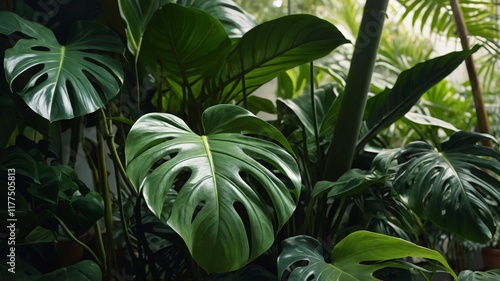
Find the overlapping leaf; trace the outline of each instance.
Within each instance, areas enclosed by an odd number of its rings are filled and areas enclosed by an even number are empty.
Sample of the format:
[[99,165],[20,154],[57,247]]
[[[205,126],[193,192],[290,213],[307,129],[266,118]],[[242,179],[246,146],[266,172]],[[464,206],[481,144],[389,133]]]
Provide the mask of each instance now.
[[376,271],[386,267],[409,268],[409,266],[395,261],[409,256],[423,258],[437,261],[446,270],[452,275],[457,277],[444,258],[437,252],[398,238],[365,231],[357,231],[346,237],[335,246],[332,252],[332,263],[324,262],[322,245],[315,239],[305,236],[296,236],[283,241],[283,250],[278,259],[278,272],[280,279],[288,268],[299,263],[306,264],[294,267],[286,280],[293,281],[312,280],[313,275],[315,281],[329,281],[333,280],[346,281],[355,281],[378,280],[372,275]]
[[[178,192],[167,222],[184,240],[197,263],[209,272],[231,271],[240,268],[267,250],[273,242],[276,231],[281,228],[294,211],[300,188],[300,176],[296,162],[287,151],[275,143],[258,138],[245,135],[246,134],[265,136],[275,140],[279,143],[286,144],[285,138],[274,128],[244,109],[229,105],[219,105],[207,109],[202,116],[202,122],[206,135],[197,135],[180,119],[172,115],[159,113],[148,114],[140,118],[132,128],[126,142],[127,172],[136,188],[141,190],[150,209],[160,218],[169,190],[174,189]],[[287,177],[290,181],[282,181],[281,176]]]

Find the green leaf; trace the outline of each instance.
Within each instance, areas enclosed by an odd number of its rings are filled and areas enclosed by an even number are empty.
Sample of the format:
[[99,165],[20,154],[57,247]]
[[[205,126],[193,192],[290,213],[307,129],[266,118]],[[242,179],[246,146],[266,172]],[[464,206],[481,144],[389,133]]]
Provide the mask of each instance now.
[[27,153],[20,148],[16,146],[5,149],[0,149],[0,171],[3,171],[7,173],[9,169],[14,169],[16,176],[21,175],[26,177],[32,180],[36,183],[40,183],[40,182],[37,164],[33,158]]
[[473,241],[483,243],[487,242],[495,233],[496,225],[496,218],[499,214],[500,194],[498,188],[500,184],[498,177],[500,173],[500,153],[476,143],[486,140],[496,141],[493,137],[476,133],[459,131],[451,136],[449,140],[442,143],[442,151],[437,151],[431,146],[422,142],[413,142],[394,155],[394,158],[405,161],[399,168],[394,183],[396,191],[406,197],[410,208],[421,217],[428,218],[439,227]]
[[349,235],[337,244],[332,251],[332,264],[324,262],[322,245],[315,239],[305,236],[296,236],[283,241],[283,250],[278,259],[278,272],[280,280],[287,268],[298,263],[307,265],[297,265],[286,280],[293,281],[311,280],[313,275],[315,281],[328,281],[332,280],[353,281],[379,280],[373,276],[374,272],[383,268],[392,267],[412,269],[412,266],[394,260],[409,257],[415,257],[429,259],[439,262],[444,269],[454,277],[457,277],[444,258],[436,251],[422,247],[402,239],[366,231],[358,231]]
[[103,217],[104,211],[104,202],[101,196],[96,192],[92,191],[83,196],[77,192],[72,196],[70,200],[60,200],[60,201],[55,212],[57,216],[61,218],[66,225],[78,235],[85,233],[96,221]]
[[145,1],[135,0],[119,0],[118,3],[121,17],[124,20],[127,27],[125,31],[127,39],[127,45],[128,49],[134,56],[140,52],[145,30],[154,13],[164,4],[173,1],[167,0],[149,0]]
[[25,20],[13,13],[7,12],[0,12],[1,21],[0,28],[0,34],[8,35],[18,31],[31,38],[27,39],[20,39],[13,48],[5,50],[4,67],[7,80],[12,87],[20,81],[22,85],[19,94],[32,110],[50,121],[69,119],[91,113],[102,107],[119,92],[123,79],[123,71],[119,62],[109,57],[99,54],[105,52],[111,52],[121,54],[123,50],[120,39],[109,29],[95,23],[87,22],[80,22],[66,45],[60,45],[51,30],[39,24]]
[[458,281],[495,281],[500,280],[500,269],[496,269],[494,270],[490,270],[485,272],[477,271],[465,270],[461,272],[460,273],[458,277]]
[[219,0],[203,1],[183,0],[179,0],[177,3],[185,6],[189,6],[203,10],[219,20],[224,27],[227,34],[232,38],[238,38],[257,25],[255,18],[240,7],[232,0]]
[[289,69],[322,57],[328,54],[337,47],[349,42],[340,32],[337,28],[328,22],[311,15],[290,15],[260,24],[245,34],[230,53],[227,63],[221,70],[215,81],[217,88],[227,102],[243,92],[243,76],[247,94]]
[[144,33],[143,44],[140,55],[140,59],[143,66],[155,70],[158,62],[167,78],[187,87],[194,80],[202,76],[215,72],[219,67],[223,59],[229,52],[231,42],[222,25],[218,20],[207,13],[198,9],[169,3],[157,10],[151,19]]
[[256,114],[260,112],[263,112],[271,114],[276,114],[276,108],[272,101],[266,98],[261,97],[257,96],[251,96],[247,98],[248,108],[253,114]]
[[[125,148],[127,164],[127,172],[135,188],[142,191],[147,204],[156,216],[160,217],[168,194],[171,189],[178,191],[167,223],[182,237],[196,262],[208,272],[222,272],[235,270],[242,267],[268,249],[272,244],[276,233],[290,217],[294,210],[300,192],[301,182],[298,167],[294,159],[286,150],[274,143],[254,136],[264,136],[274,139],[283,145],[286,141],[283,135],[273,127],[242,108],[230,105],[219,105],[208,108],[201,117],[205,135],[197,135],[179,118],[173,115],[161,113],[144,114],[133,126],[127,138]],[[284,181],[278,176],[285,176],[290,180]]]
[[317,182],[313,190],[312,195],[314,197],[327,191],[328,191],[328,197],[341,198],[346,198],[358,194],[366,189],[371,186],[385,183],[387,176],[372,172],[359,170],[360,169],[352,169],[342,175],[337,181],[333,182],[325,181],[321,181]]
[[403,117],[407,120],[413,123],[414,123],[427,126],[433,126],[438,127],[452,131],[456,132],[458,129],[450,123],[447,122],[440,119],[425,115],[412,112],[409,112]]
[[102,274],[100,269],[98,265],[92,261],[88,260],[83,260],[73,265],[66,267],[61,268],[57,270],[42,275],[30,280],[37,281],[49,280],[58,281],[71,281],[75,280],[82,281],[98,281],[102,280]]
[[357,147],[358,151],[362,149],[380,130],[390,125],[405,115],[418,101],[423,94],[432,87],[447,76],[463,62],[466,58],[479,49],[478,44],[469,51],[454,52],[418,64],[410,69],[403,71],[399,76],[393,88],[389,90],[387,89],[369,100],[370,105],[366,107],[371,109],[366,119],[366,123],[368,130],[358,142]]

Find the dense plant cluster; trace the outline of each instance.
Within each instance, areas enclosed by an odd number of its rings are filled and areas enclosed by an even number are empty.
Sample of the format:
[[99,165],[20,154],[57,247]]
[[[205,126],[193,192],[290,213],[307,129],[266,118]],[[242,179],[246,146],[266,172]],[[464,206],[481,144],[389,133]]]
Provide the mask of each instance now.
[[[500,271],[475,272],[465,269],[461,261],[464,242],[487,243],[497,232],[500,198],[500,157],[497,140],[493,136],[451,124],[431,101],[462,103],[457,92],[443,80],[473,54],[490,50],[499,27],[492,25],[483,34],[474,28],[474,20],[489,23],[486,10],[467,22],[483,44],[431,58],[431,49],[409,60],[398,57],[396,39],[383,32],[385,19],[392,11],[387,1],[366,1],[363,13],[357,10],[360,1],[341,1],[347,11],[335,24],[310,14],[289,14],[258,24],[255,18],[231,0],[184,0],[34,1],[1,1],[0,26],[2,65],[0,83],[0,180],[10,203],[0,211],[2,222],[11,223],[10,240],[2,238],[2,280],[247,280],[411,280],[417,276],[429,281],[438,272],[456,280],[497,280]],[[440,1],[398,1],[405,17],[421,18],[424,26],[430,19],[425,7],[449,8]],[[433,13],[431,31],[452,35],[449,17]],[[257,89],[276,78],[277,101],[255,95]],[[270,113],[273,120],[264,121],[258,113]],[[492,74],[488,67],[480,75]],[[471,2],[462,5],[466,13]]]

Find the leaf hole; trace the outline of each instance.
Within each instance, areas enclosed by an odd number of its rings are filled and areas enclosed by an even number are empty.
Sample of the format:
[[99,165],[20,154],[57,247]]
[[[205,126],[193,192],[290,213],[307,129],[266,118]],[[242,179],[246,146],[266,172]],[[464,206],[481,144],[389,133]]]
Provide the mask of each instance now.
[[191,223],[193,223],[198,214],[199,214],[205,205],[206,201],[204,200],[203,200],[199,202],[194,211],[192,216]]
[[50,48],[43,46],[35,46],[30,48],[34,51],[36,51],[46,52],[50,51]]
[[278,218],[273,209],[274,204],[269,194],[264,186],[260,181],[250,174],[244,171],[240,171],[239,174],[242,180],[249,185],[258,196],[259,196],[260,200],[266,204],[269,216],[272,216],[273,220],[272,218],[273,227],[276,231],[277,227]]
[[[30,79],[35,76],[41,71],[43,70],[44,66],[43,64],[38,64],[29,68],[22,72],[22,74],[16,77],[12,83],[12,88],[14,92],[22,92],[23,90],[27,85]],[[30,86],[30,88],[34,86],[38,85],[42,83],[48,79],[48,75],[45,73],[39,75],[39,77],[35,79],[35,84]]]
[[248,213],[244,205],[240,202],[233,202],[233,207],[238,214],[245,228],[249,250],[249,256],[252,252],[252,246],[253,246],[252,242],[252,238],[250,221]]
[[103,90],[99,84],[99,83],[96,77],[88,71],[86,70],[82,70],[82,72],[86,77],[88,80],[92,85],[99,97],[102,102],[105,103],[107,102],[107,99],[105,95]]
[[[105,64],[93,58],[89,57],[84,57],[84,61],[85,60],[103,69],[114,77],[116,83],[119,85],[121,84],[119,77],[116,76],[111,68]],[[107,83],[111,83],[111,81],[107,81]]]

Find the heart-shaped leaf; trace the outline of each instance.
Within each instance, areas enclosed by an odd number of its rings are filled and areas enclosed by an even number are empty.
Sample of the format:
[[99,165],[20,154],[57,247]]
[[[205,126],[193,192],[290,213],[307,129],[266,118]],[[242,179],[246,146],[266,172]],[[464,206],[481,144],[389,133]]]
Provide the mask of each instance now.
[[100,54],[104,52],[122,53],[123,49],[120,39],[112,31],[105,27],[92,22],[78,22],[73,35],[64,46],[59,43],[51,30],[37,23],[25,20],[12,12],[0,12],[0,17],[2,21],[0,25],[0,34],[8,35],[18,31],[30,39],[20,39],[13,48],[5,50],[4,67],[7,80],[12,88],[17,83],[23,84],[19,93],[25,102],[37,113],[48,120],[53,121],[72,118],[93,112],[102,107],[119,92],[123,79],[123,71],[120,63],[116,60]]
[[358,231],[349,235],[337,244],[332,251],[332,264],[324,262],[322,245],[316,240],[307,236],[296,236],[283,241],[283,250],[278,259],[278,272],[280,280],[286,270],[295,264],[307,264],[294,267],[286,280],[293,281],[312,280],[313,275],[315,281],[329,281],[333,280],[354,281],[379,280],[372,275],[376,271],[386,267],[407,268],[412,268],[407,265],[396,261],[410,256],[434,260],[440,263],[442,267],[454,277],[457,277],[444,258],[436,251],[422,247],[402,239],[366,231]]
[[[181,119],[169,114],[157,113],[148,114],[140,118],[131,129],[126,142],[127,173],[135,187],[141,190],[150,209],[160,218],[169,191],[174,188],[178,193],[167,222],[184,240],[195,260],[208,272],[222,272],[235,270],[242,267],[268,249],[272,244],[276,233],[290,217],[294,210],[298,199],[301,183],[298,167],[292,156],[284,149],[273,142],[255,137],[260,135],[273,139],[290,150],[285,138],[278,130],[241,107],[229,105],[218,105],[209,108],[201,115],[205,135],[195,134]],[[285,182],[283,176],[289,178]]]

